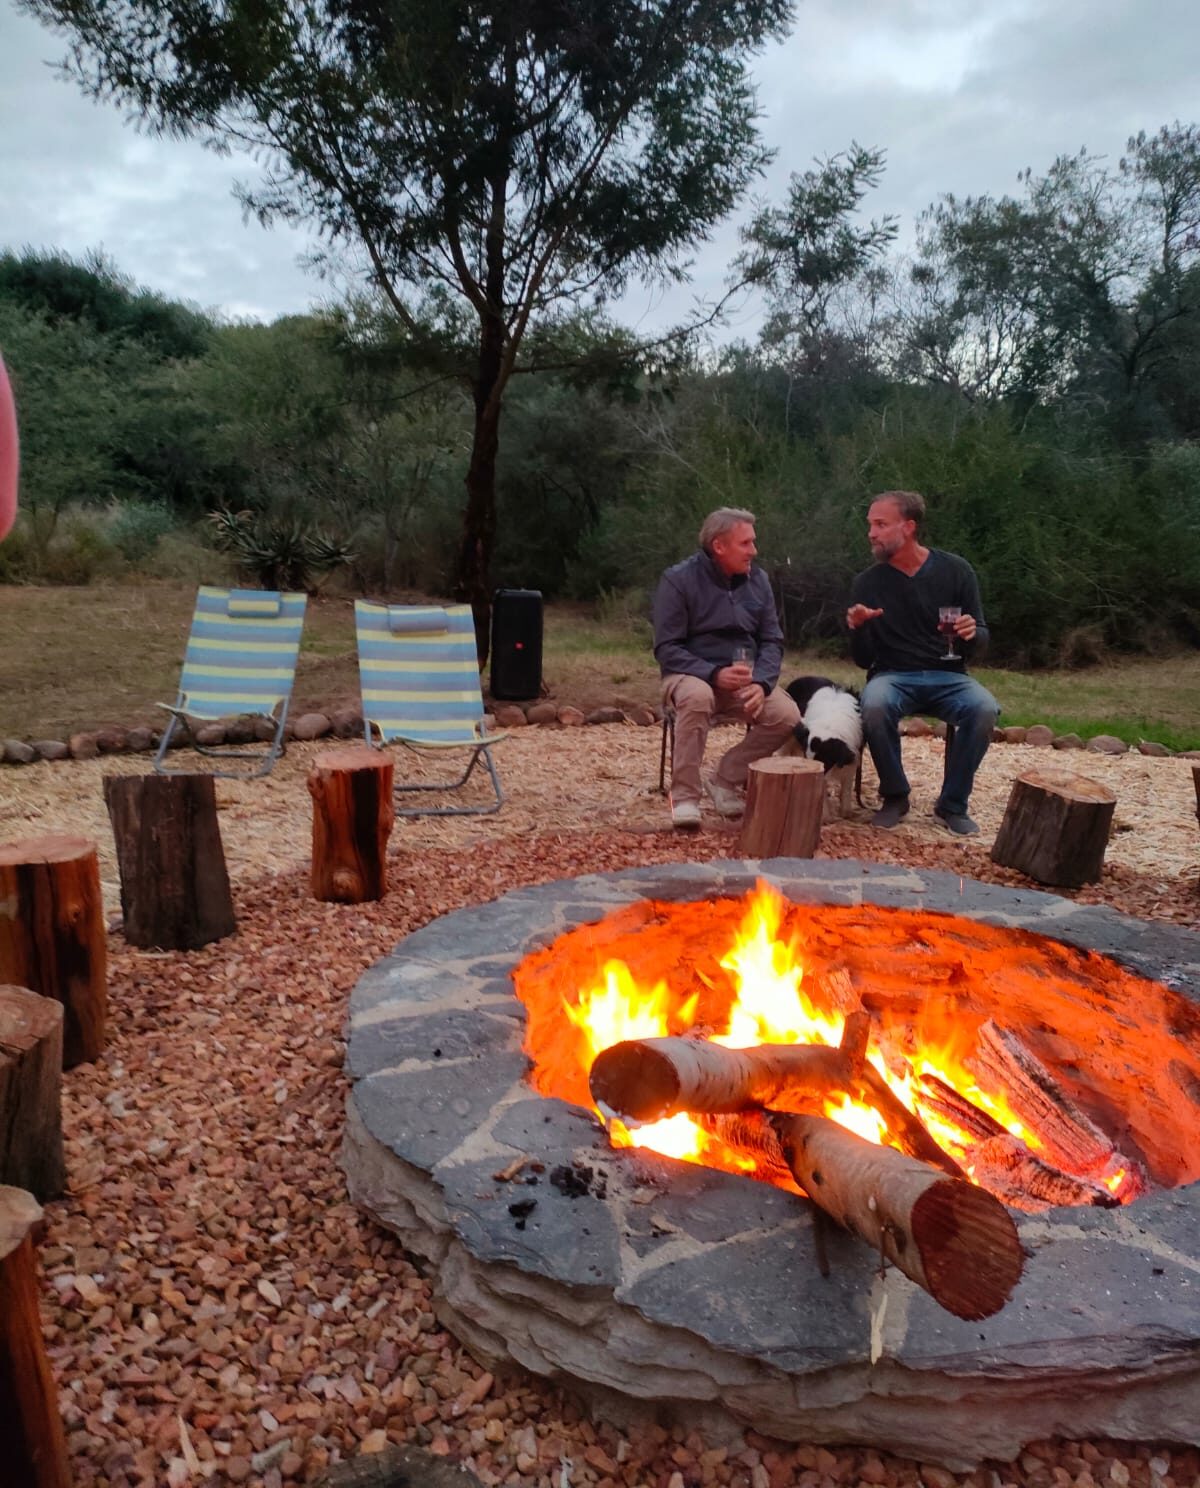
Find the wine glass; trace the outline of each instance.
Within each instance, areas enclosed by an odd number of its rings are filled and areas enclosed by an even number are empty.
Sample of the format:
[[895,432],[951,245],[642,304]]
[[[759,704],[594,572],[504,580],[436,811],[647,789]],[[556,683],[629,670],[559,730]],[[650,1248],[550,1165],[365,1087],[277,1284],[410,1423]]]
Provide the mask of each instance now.
[[938,612],[938,632],[946,636],[947,650],[939,659],[946,660],[961,659],[960,653],[955,650],[953,644],[956,631],[956,623],[962,615],[962,610],[960,606],[941,606]]

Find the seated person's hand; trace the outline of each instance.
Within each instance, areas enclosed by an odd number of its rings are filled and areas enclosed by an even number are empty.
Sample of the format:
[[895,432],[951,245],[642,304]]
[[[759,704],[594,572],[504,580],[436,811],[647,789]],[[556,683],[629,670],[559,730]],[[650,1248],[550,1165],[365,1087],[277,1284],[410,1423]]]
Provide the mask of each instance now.
[[974,617],[964,612],[955,622],[955,634],[958,639],[969,641],[975,637],[977,629],[977,623]]
[[740,694],[744,689],[752,683],[752,667],[747,663],[737,663],[721,669],[716,675],[715,682],[718,689]]
[[846,617],[846,622],[849,629],[855,630],[865,623],[883,614],[883,610],[879,608],[872,608],[857,602],[848,609]]
[[738,698],[742,706],[745,717],[751,721],[755,720],[762,711],[765,704],[765,693],[760,684],[751,682],[748,686],[743,687],[738,694]]

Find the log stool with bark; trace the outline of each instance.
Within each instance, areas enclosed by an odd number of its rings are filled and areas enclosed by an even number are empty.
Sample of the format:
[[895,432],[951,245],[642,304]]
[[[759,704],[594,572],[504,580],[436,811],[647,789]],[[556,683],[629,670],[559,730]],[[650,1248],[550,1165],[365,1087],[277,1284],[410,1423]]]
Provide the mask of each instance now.
[[746,807],[739,842],[739,852],[746,858],[796,857],[809,859],[815,855],[819,842],[825,804],[825,771],[820,762],[792,756],[773,755],[751,763],[747,779]]
[[23,987],[64,1004],[63,1067],[96,1060],[103,1048],[107,1008],[106,943],[96,844],[88,839],[64,834],[43,836],[0,845],[0,983]]
[[214,779],[210,776],[194,774],[104,777],[104,797],[113,829],[120,874],[124,937],[129,944],[145,948],[192,950],[234,933],[236,924],[229,881],[217,817]]
[[0,985],[0,1183],[30,1191],[40,1202],[58,1196],[63,1190],[65,1179],[61,1117],[63,1006],[57,1000],[37,995],[24,988]]
[[315,757],[306,783],[313,800],[311,889],[316,900],[355,903],[382,899],[386,885],[386,849],[394,821],[392,757],[381,752],[363,746],[325,752]]
[[1099,881],[1117,797],[1100,783],[1073,772],[1030,769],[1015,777],[1005,814],[991,851],[992,861],[1018,870],[1049,886],[1075,887]]
[[0,1186],[0,1481],[15,1488],[69,1488],[71,1479],[55,1384],[43,1344],[39,1311],[34,1240],[43,1212],[32,1195],[19,1188]]

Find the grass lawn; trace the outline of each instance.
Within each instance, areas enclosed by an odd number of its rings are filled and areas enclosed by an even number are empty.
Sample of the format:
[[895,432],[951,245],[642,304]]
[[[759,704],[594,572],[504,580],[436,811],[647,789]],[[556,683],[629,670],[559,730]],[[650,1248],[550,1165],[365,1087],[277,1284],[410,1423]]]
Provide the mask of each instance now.
[[[194,586],[159,581],[85,587],[0,586],[0,738],[61,738],[72,731],[105,723],[161,725],[165,716],[154,703],[174,700],[195,597]],[[983,668],[977,674],[1000,700],[1005,724],[1046,723],[1060,732],[1113,733],[1131,742],[1151,738],[1174,748],[1200,747],[1200,653],[1121,660],[1081,672],[1017,672]],[[552,697],[583,707],[656,700],[658,688],[648,622],[600,618],[589,606],[553,605],[546,610],[543,676]],[[309,602],[292,713],[359,702],[351,598],[322,596]],[[816,671],[848,683],[861,681],[861,673],[848,662],[791,651],[783,676]]]

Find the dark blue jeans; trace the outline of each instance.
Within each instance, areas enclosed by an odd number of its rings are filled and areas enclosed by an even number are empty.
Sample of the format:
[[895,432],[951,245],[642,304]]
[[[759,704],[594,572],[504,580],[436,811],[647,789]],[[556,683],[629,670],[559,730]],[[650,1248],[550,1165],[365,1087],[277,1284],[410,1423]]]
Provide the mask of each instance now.
[[955,727],[956,733],[941,791],[935,809],[946,815],[966,814],[975,774],[989,745],[1000,709],[993,695],[976,680],[964,674],[931,670],[915,672],[890,672],[877,674],[867,682],[860,697],[864,732],[879,779],[879,792],[884,799],[908,797],[910,787],[902,765],[899,720],[913,714],[934,716]]

